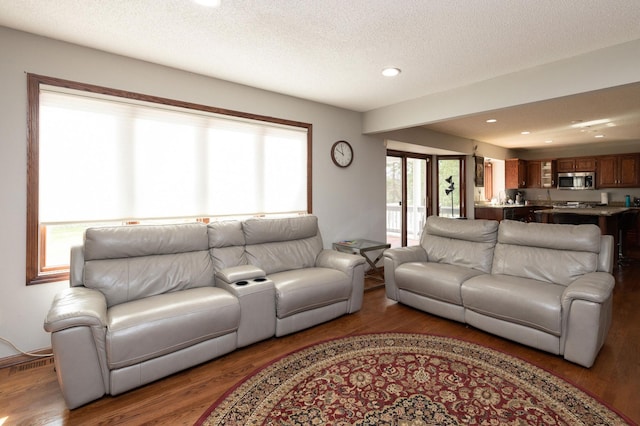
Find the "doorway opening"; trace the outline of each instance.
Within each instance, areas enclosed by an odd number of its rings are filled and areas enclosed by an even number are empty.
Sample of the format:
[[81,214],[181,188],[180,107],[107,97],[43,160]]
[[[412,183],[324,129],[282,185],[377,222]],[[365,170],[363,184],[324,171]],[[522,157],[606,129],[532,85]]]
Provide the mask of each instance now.
[[431,157],[427,155],[398,151],[388,150],[386,160],[386,213],[387,243],[394,247],[398,247],[419,244],[426,217],[430,215],[430,199],[431,189],[429,184],[431,173]]

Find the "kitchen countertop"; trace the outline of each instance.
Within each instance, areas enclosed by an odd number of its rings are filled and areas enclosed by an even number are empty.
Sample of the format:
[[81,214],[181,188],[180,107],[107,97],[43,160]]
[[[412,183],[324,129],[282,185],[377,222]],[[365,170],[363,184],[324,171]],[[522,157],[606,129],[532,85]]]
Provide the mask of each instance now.
[[610,216],[621,213],[631,209],[627,207],[619,207],[599,206],[591,208],[555,208],[549,209],[535,210],[535,213],[548,214],[575,214],[579,215],[602,216]]
[[[489,204],[474,204],[474,208],[494,208],[499,209],[519,207],[534,207],[536,206],[521,204],[497,204],[493,205]],[[539,207],[543,207],[545,206],[541,206]]]

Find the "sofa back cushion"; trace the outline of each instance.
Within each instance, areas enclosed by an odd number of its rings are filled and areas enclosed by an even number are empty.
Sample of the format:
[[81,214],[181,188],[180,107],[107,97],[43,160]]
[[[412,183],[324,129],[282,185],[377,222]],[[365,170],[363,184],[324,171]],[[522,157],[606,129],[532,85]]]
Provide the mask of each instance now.
[[242,224],[246,245],[246,255],[248,263],[263,269],[267,274],[315,266],[316,258],[323,248],[322,239],[318,229],[317,216],[301,216],[292,218],[270,219],[248,219]]
[[207,227],[210,253],[215,271],[218,271],[230,267],[244,265],[248,264],[245,253],[245,240],[241,221],[233,220],[210,223]]
[[207,226],[199,223],[186,224],[147,226],[143,225],[86,229],[85,233],[84,250],[84,268],[83,279],[85,287],[100,290],[106,297],[108,306],[155,295],[190,288],[212,286],[214,276],[211,259],[208,252]]
[[429,216],[426,221],[423,234],[421,238],[421,244],[427,253],[428,261],[462,266],[472,268],[486,273],[490,273],[493,257],[493,253],[497,238],[498,221],[485,220],[465,220],[445,218],[436,216]]
[[600,227],[591,224],[577,225],[533,223],[528,223],[506,220],[500,223],[498,234],[498,239],[493,260],[492,273],[524,277],[557,284],[568,285],[580,276],[597,270],[601,238]]

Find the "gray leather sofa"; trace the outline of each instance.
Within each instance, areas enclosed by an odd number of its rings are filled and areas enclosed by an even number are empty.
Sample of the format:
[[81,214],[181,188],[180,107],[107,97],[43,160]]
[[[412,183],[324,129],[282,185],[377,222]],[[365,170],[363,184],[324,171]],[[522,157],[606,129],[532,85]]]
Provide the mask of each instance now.
[[92,228],[86,231],[84,244],[71,250],[70,286],[55,297],[44,324],[51,336],[57,375],[67,406],[72,409],[108,394],[115,395],[261,340],[294,332],[360,309],[362,303],[364,279],[364,258],[324,249],[315,215],[291,218],[220,222],[209,224],[196,223],[175,225]]
[[424,311],[461,322],[520,343],[562,356],[566,359],[586,367],[591,367],[605,340],[611,322],[612,294],[615,282],[611,273],[613,266],[613,237],[601,235],[597,225],[559,225],[511,221],[461,220],[430,216],[426,221],[420,245],[386,250],[384,254],[386,293],[389,298]]

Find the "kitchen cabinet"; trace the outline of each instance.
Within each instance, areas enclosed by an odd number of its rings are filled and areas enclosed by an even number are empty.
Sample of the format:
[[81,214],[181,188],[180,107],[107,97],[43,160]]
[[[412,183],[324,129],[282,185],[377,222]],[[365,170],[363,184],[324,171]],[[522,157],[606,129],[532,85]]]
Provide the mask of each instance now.
[[475,219],[484,219],[501,221],[506,219],[527,222],[535,221],[535,215],[534,211],[540,207],[530,206],[524,206],[521,205],[517,206],[489,206],[485,207],[481,206],[476,206],[474,209],[474,215]]
[[640,155],[636,154],[624,154],[620,155],[602,156],[598,158],[598,166],[596,176],[598,188],[613,188],[638,187],[640,183],[639,169],[640,165]]
[[563,158],[557,159],[557,172],[587,172],[596,171],[596,157],[577,157],[575,158]]
[[557,175],[556,166],[556,160],[541,160],[541,188],[552,188],[556,187],[556,173]]
[[573,172],[575,168],[575,159],[571,158],[562,158],[557,160],[557,168],[558,172]]
[[505,183],[506,189],[517,189],[526,187],[527,173],[527,162],[523,160],[519,159],[506,159],[505,162]]
[[495,220],[499,221],[503,220],[503,207],[474,207],[474,215],[475,219],[480,219]]
[[527,161],[526,170],[527,168],[527,176],[526,183],[527,188],[551,188],[555,186],[556,178],[555,176],[556,172],[555,160],[535,160],[533,161]]
[[541,188],[541,161],[527,161],[527,169],[526,188]]

